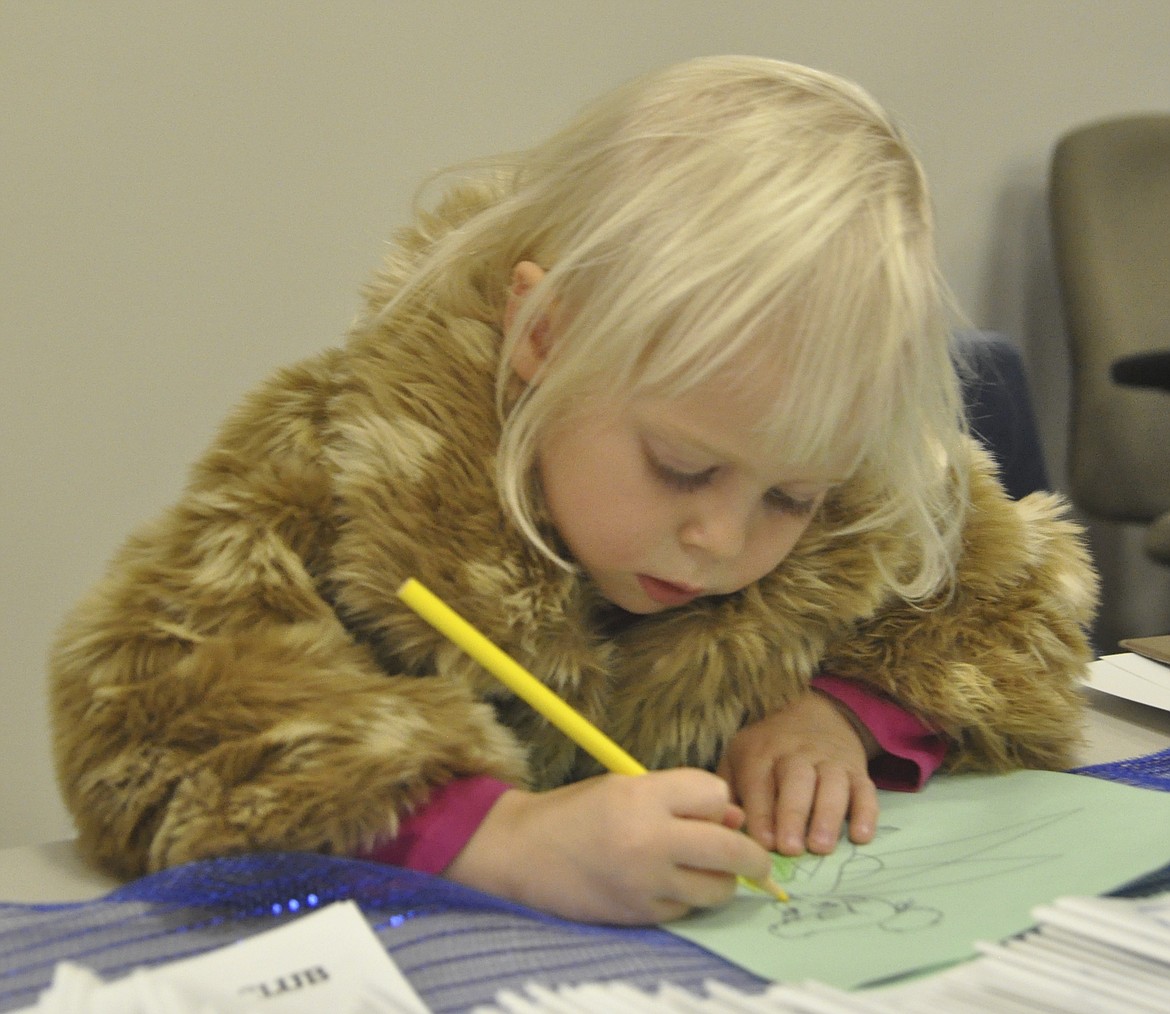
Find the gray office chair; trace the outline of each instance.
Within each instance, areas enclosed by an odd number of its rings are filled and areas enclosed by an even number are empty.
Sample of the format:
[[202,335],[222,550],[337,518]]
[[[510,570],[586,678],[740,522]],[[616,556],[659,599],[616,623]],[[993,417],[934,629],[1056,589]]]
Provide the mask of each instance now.
[[1151,558],[1170,565],[1170,398],[1157,389],[1162,373],[1151,365],[1170,352],[1170,118],[1170,114],[1120,117],[1092,123],[1067,133],[1055,147],[1051,164],[1050,207],[1055,259],[1072,362],[1072,413],[1069,449],[1069,476],[1073,500],[1090,516],[1103,520],[1145,524],[1144,548]]

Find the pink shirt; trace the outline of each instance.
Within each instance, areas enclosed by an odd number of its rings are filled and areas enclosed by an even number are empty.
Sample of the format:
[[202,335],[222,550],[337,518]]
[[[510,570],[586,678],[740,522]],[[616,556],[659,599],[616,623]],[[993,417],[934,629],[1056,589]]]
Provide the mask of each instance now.
[[[419,810],[403,819],[396,837],[356,857],[430,873],[440,874],[457,856],[497,800],[512,785],[487,775],[456,779],[435,789],[428,801]],[[944,738],[891,700],[858,682],[831,676],[815,677],[811,685],[849,708],[869,730],[884,751],[869,763],[870,774],[878,788],[912,791],[920,789],[942,762],[947,748]]]
[[903,791],[919,791],[941,764],[947,750],[947,743],[942,735],[902,708],[894,701],[856,681],[833,676],[818,676],[811,681],[814,688],[833,697],[851,710],[876,739],[883,752],[869,762],[869,774],[879,788]]
[[403,819],[396,837],[356,857],[435,874],[440,873],[451,863],[474,833],[499,796],[514,786],[493,777],[483,775],[456,779],[436,788],[426,803],[417,811]]

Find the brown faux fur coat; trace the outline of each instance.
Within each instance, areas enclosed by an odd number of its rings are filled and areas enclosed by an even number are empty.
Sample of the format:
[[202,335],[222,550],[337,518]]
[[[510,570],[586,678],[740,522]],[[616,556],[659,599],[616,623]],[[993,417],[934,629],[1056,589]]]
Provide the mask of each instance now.
[[501,511],[492,474],[498,427],[492,402],[500,304],[482,284],[480,311],[446,309],[438,296],[421,312],[375,321],[413,252],[410,242],[370,294],[372,311],[343,346],[277,375],[243,404],[196,467],[178,505],[129,540],[98,587],[70,614],[51,655],[51,692],[58,777],[86,853],[106,869],[124,877],[202,857],[264,848],[351,854],[395,833],[398,819],[451,778],[480,772],[545,788],[596,772],[594,763],[402,605],[394,591],[407,576],[419,577],[647,766],[714,765],[735,730],[795,697],[820,669],[868,682],[947,734],[953,769],[1065,766],[1079,731],[1078,679],[1089,657],[1084,633],[1097,586],[1077,531],[1054,496],[1035,495],[1017,504],[1004,497],[986,454],[971,446],[971,511],[956,592],[928,609],[896,600],[881,577],[874,554],[896,570],[906,548],[896,533],[834,539],[830,533],[856,510],[862,491],[846,486],[833,494],[791,556],[763,581],[735,595],[620,623],[582,577],[560,570],[531,548]]

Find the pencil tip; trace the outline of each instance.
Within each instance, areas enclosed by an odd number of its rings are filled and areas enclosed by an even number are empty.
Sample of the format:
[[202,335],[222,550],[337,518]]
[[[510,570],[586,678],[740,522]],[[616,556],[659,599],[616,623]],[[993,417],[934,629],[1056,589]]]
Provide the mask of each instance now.
[[769,876],[763,883],[766,889],[778,900],[784,903],[790,903],[790,897],[786,891],[781,887]]

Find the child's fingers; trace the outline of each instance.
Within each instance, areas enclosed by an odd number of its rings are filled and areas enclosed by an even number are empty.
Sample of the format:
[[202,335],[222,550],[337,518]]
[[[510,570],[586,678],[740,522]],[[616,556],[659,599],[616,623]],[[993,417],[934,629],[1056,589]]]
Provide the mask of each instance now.
[[779,791],[775,775],[775,767],[771,764],[755,764],[741,776],[737,787],[745,815],[745,829],[747,834],[769,850],[776,848],[776,827],[777,813],[776,808]]
[[871,841],[876,833],[877,823],[880,811],[876,787],[868,777],[862,777],[854,783],[850,804],[849,817],[849,836],[851,841],[858,844],[863,844]]
[[[639,777],[638,782],[628,783],[635,791],[653,793],[670,812],[679,817],[688,817],[721,823],[731,802],[731,789],[724,780],[707,771],[693,768],[677,768],[661,771],[655,771]],[[623,778],[628,776],[611,776],[615,778]]]
[[830,767],[820,772],[815,797],[808,824],[807,837],[807,847],[810,852],[821,854],[829,854],[835,849],[840,837],[842,825],[851,803],[851,778],[843,768]]
[[739,830],[744,829],[746,817],[745,811],[741,807],[734,803],[728,803],[721,822],[724,826],[734,830]]
[[771,860],[766,850],[748,836],[708,822],[690,821],[673,835],[671,858],[676,870],[676,882],[683,898],[692,904],[707,907],[723,903],[735,891],[735,877],[742,876],[752,879],[762,879],[771,872]]
[[782,848],[776,849],[786,854],[795,854],[797,839],[803,835],[803,845],[808,851],[819,854],[830,854],[839,842],[843,823],[848,816],[850,839],[856,843],[866,843],[874,837],[879,810],[876,789],[869,778],[839,767],[823,765],[812,770],[815,783],[808,810],[804,815],[805,825],[801,827],[801,808],[806,797],[802,788],[797,790],[801,797],[789,800],[786,807],[783,793],[794,783],[787,781],[782,792],[778,821],[785,821],[785,809],[791,814],[791,820],[778,835],[786,835],[785,840],[795,851],[789,852]]
[[741,751],[736,764],[732,764],[730,754],[725,754],[716,773],[730,784],[732,793],[741,805],[744,816],[741,825],[746,833],[768,850],[775,849],[776,802],[779,792],[776,777],[776,766],[766,754],[746,754]]
[[737,883],[735,874],[715,870],[676,864],[670,870],[661,883],[655,904],[672,904],[680,906],[685,910],[697,908],[713,908],[724,904],[735,892]]
[[[636,814],[654,812],[647,805],[652,797],[668,823],[661,826],[663,848],[657,886],[651,888],[656,913],[663,911],[657,906],[713,907],[724,903],[735,892],[736,876],[762,877],[771,869],[767,852],[745,835],[732,828],[742,820],[742,810],[730,801],[730,790],[725,781],[698,769],[676,769],[644,775],[630,782],[619,782],[614,786],[631,795],[627,803]],[[640,838],[640,846],[648,846],[650,839]]]
[[736,875],[700,869],[692,869],[680,866],[676,868],[674,893],[677,901],[690,909],[697,908],[714,908],[723,905],[735,894],[737,887]]
[[775,801],[775,841],[774,850],[784,855],[793,856],[802,854],[806,848],[806,838],[810,817],[818,791],[818,774],[816,768],[807,763],[788,763],[781,777],[777,779],[777,797]]

